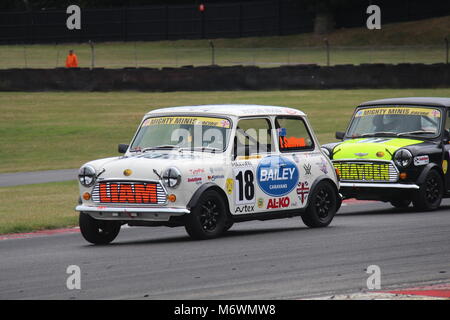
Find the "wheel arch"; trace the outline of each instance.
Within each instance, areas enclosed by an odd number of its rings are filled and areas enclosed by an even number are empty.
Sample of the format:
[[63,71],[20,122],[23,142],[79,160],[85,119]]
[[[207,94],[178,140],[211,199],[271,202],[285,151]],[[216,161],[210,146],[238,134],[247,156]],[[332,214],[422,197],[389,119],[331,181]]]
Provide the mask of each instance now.
[[226,212],[229,217],[231,217],[230,207],[229,204],[228,197],[223,189],[218,186],[217,184],[210,182],[208,182],[199,187],[194,193],[187,205],[187,207],[190,211],[197,204],[200,198],[203,193],[209,190],[213,190],[217,192],[223,199],[225,202],[226,208]]
[[429,164],[425,166],[425,167],[420,174],[417,180],[417,184],[420,185],[425,182],[426,177],[431,170],[436,170],[442,178],[444,185],[445,189],[447,186],[447,184],[445,180],[445,176],[443,172],[441,167],[440,167],[435,163],[429,163]]
[[[337,212],[340,208],[342,203],[342,199],[341,197],[338,189],[335,182],[328,176],[326,175],[322,175],[317,178],[316,178],[311,186],[309,195],[310,194],[312,194],[317,186],[320,182],[329,182],[333,187],[336,193],[337,197]],[[306,207],[306,208],[309,206],[310,202],[310,197],[308,196]]]

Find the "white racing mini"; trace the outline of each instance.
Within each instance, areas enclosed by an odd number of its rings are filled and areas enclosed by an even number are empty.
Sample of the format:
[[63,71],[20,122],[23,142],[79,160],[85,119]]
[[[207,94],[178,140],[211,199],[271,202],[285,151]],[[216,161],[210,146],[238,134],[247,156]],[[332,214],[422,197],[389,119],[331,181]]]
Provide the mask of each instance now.
[[255,220],[264,220],[300,216],[308,227],[324,227],[329,225],[341,204],[338,177],[328,157],[324,155],[304,113],[298,110],[284,107],[249,105],[205,105],[168,108],[155,110],[145,115],[130,145],[119,145],[119,151],[123,156],[97,160],[86,163],[79,169],[80,200],[76,210],[80,212],[80,230],[86,240],[95,244],[105,244],[114,240],[123,224],[131,226],[184,226],[191,237],[197,239],[215,238],[228,229],[236,222]]

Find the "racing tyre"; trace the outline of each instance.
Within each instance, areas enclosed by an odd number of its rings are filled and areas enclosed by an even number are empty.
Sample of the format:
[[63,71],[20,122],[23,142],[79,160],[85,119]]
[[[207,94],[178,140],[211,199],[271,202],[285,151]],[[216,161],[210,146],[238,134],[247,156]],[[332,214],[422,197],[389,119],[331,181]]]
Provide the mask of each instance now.
[[227,221],[225,225],[224,232],[228,231],[232,226],[233,226],[234,222],[230,220],[228,221]]
[[333,219],[336,213],[338,205],[337,204],[337,199],[338,195],[335,189],[330,182],[322,181],[316,187],[310,195],[309,203],[305,213],[301,217],[305,225],[312,228],[325,227],[329,225]]
[[442,178],[440,174],[435,170],[430,170],[424,182],[420,187],[414,200],[413,199],[413,204],[416,209],[424,211],[429,211],[437,209],[439,207],[443,197],[444,190],[444,186]]
[[406,208],[411,204],[411,200],[403,199],[399,199],[401,200],[394,200],[390,201],[391,205],[395,207],[396,208]]
[[85,240],[93,244],[100,245],[108,244],[116,238],[120,231],[121,223],[117,221],[113,221],[97,220],[93,218],[86,213],[80,212],[79,220],[79,224],[81,233]]
[[206,190],[200,197],[195,207],[192,208],[190,214],[186,215],[185,227],[188,234],[194,239],[201,240],[214,238],[220,235],[229,227],[227,223],[228,222],[225,203],[221,196],[215,190]]

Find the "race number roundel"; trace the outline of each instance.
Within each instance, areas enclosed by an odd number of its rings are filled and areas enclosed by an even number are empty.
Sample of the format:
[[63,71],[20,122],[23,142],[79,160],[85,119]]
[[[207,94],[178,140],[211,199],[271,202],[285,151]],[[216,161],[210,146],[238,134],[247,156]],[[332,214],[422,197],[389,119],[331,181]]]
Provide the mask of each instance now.
[[295,163],[284,157],[278,156],[268,156],[261,160],[257,168],[257,179],[260,189],[269,196],[278,197],[286,195],[296,187],[299,179],[299,171]]

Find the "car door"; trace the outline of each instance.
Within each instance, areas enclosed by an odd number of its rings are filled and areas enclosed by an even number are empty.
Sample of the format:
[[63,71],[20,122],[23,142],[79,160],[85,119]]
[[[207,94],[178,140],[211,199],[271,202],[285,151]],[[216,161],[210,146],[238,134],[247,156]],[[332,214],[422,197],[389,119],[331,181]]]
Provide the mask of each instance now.
[[275,119],[275,128],[276,128],[280,162],[293,173],[286,180],[285,188],[277,188],[274,190],[278,191],[277,198],[284,197],[284,200],[272,200],[276,202],[268,208],[276,207],[278,203],[283,202],[285,205],[290,204],[284,208],[292,209],[304,208],[307,204],[308,197],[314,182],[318,177],[328,174],[332,168],[329,162],[318,149],[319,148],[306,122],[302,117],[294,116],[277,116]]
[[450,141],[448,141],[450,138],[450,113],[448,109],[447,111],[447,115],[445,123],[445,130],[443,140],[444,138],[443,149],[443,156],[442,167],[445,177],[446,184],[447,190],[450,190],[450,174],[448,168],[448,166],[450,162]]
[[272,127],[270,118],[266,117],[250,117],[248,118],[242,118],[238,120],[236,131],[233,142],[232,163],[233,189],[233,203],[230,203],[230,209],[231,213],[236,215],[249,214],[265,211],[265,195],[258,187],[257,177],[256,176],[258,167],[261,160],[271,155],[274,150],[274,143],[272,135]]

